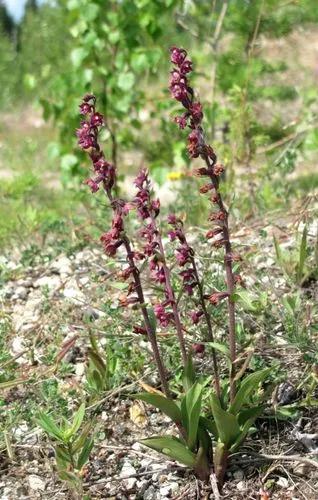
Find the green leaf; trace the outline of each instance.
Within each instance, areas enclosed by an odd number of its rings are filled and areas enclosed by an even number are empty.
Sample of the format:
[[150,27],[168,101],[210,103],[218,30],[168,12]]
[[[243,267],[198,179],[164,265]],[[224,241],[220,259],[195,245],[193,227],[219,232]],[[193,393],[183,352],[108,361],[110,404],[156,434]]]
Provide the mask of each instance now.
[[55,448],[55,453],[57,462],[59,466],[65,467],[72,462],[72,458],[68,450],[64,446],[60,446],[58,444]]
[[133,70],[138,72],[139,71],[143,71],[148,68],[149,64],[148,58],[147,57],[145,53],[134,53],[132,56],[131,61],[131,65]]
[[157,394],[153,394],[145,392],[145,393],[138,394],[132,395],[133,398],[138,399],[150,404],[159,409],[165,414],[173,421],[176,423],[181,423],[181,412],[179,408],[172,400],[168,399],[164,396]]
[[78,48],[73,49],[70,56],[71,57],[71,61],[74,67],[76,68],[80,67],[82,63],[87,56],[88,55],[88,51],[82,47],[78,47]]
[[270,372],[271,368],[267,368],[253,373],[244,378],[236,395],[233,403],[230,407],[230,413],[237,414],[242,406],[247,403],[252,393],[257,389],[259,384],[264,380]]
[[94,368],[91,374],[91,377],[89,377],[89,381],[94,388],[98,391],[102,391],[104,387],[104,384],[101,376],[99,372],[95,369]]
[[97,351],[89,347],[88,350],[88,355],[89,359],[101,376],[102,378],[104,377],[107,370],[106,369],[106,365],[104,361],[100,355]]
[[262,412],[264,408],[263,406],[257,406],[240,411],[237,417],[239,425],[242,426],[246,423],[246,421],[253,419],[255,420]]
[[129,72],[125,73],[121,73],[119,76],[117,85],[121,90],[126,91],[131,90],[135,82],[135,77],[133,73]]
[[85,403],[82,403],[76,413],[73,420],[72,426],[65,433],[65,439],[69,439],[74,436],[79,429],[83,421],[85,414]]
[[8,381],[4,382],[1,382],[0,385],[0,390],[9,389],[13,387],[15,387],[20,384],[23,383],[27,382],[27,380],[25,379],[17,379]]
[[42,429],[48,434],[52,437],[61,441],[64,441],[64,436],[62,431],[58,427],[53,420],[53,419],[44,413],[40,413],[37,422]]
[[76,485],[79,483],[80,479],[73,473],[64,470],[62,471],[58,471],[59,478],[63,481],[66,481]]
[[204,428],[213,435],[216,439],[218,438],[218,434],[217,429],[215,422],[211,420],[206,417],[202,416],[200,416],[199,422],[199,426]]
[[66,171],[69,172],[78,162],[78,160],[76,156],[71,154],[65,154],[67,155],[63,155],[61,159],[61,168]]
[[231,367],[231,361],[229,348],[225,345],[221,343],[217,342],[208,342],[209,347],[210,346],[214,349],[220,352],[226,357],[226,361],[229,367]]
[[86,424],[85,425],[80,435],[72,444],[72,449],[74,453],[76,453],[83,447],[85,442],[92,427],[92,423],[90,422]]
[[212,393],[211,398],[211,407],[216,426],[218,432],[219,440],[227,447],[232,444],[236,440],[240,433],[240,428],[236,418],[233,414],[222,409],[219,401],[216,395]]
[[140,441],[140,443],[145,445],[168,456],[173,459],[189,467],[193,467],[195,463],[195,454],[193,453],[183,444],[177,438],[170,436],[164,436],[160,437],[154,437],[146,439]]
[[[231,447],[230,451],[232,453],[236,451],[242,443],[256,419],[261,413],[263,411],[263,407],[259,407],[253,408],[246,410],[244,417],[245,421],[240,433],[240,434],[235,442]],[[249,410],[250,414],[250,418],[245,418],[247,417],[247,413]],[[238,418],[242,420],[244,420],[243,419],[241,414]]]
[[94,444],[94,442],[92,438],[88,438],[86,441],[80,454],[77,463],[77,467],[80,471],[82,468],[88,460],[92,449]]
[[192,387],[195,382],[196,378],[193,363],[192,356],[189,352],[188,357],[188,359],[184,369],[183,378],[183,386],[185,391],[187,391]]
[[299,255],[299,259],[297,269],[297,274],[296,278],[298,284],[301,284],[302,279],[304,270],[305,263],[307,255],[307,226],[305,226],[303,230],[300,248]]
[[186,394],[184,398],[185,402],[187,423],[187,429],[188,433],[187,438],[188,446],[190,450],[194,449],[197,443],[197,437],[199,421],[201,409],[202,393],[203,386],[197,382],[189,390]]
[[233,299],[235,302],[240,301],[242,305],[245,310],[247,311],[256,312],[257,308],[255,304],[255,300],[251,294],[245,290],[241,290],[237,292],[236,291],[233,295]]

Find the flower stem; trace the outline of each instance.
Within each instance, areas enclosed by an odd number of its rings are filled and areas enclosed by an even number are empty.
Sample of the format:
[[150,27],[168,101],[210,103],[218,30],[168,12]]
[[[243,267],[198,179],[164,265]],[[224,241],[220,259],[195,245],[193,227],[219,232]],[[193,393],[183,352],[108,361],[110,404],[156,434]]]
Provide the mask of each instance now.
[[[123,237],[123,242],[126,252],[128,261],[132,270],[132,275],[134,280],[135,288],[141,309],[148,338],[151,345],[154,357],[157,367],[163,391],[167,398],[171,397],[166,370],[162,360],[155,332],[151,324],[148,310],[144,299],[144,295],[140,277],[140,273],[135,263],[130,241],[127,235],[125,233]],[[105,187],[104,191],[112,206],[114,201],[109,188]]]
[[[212,326],[211,318],[206,307],[202,283],[200,279],[195,259],[192,255],[190,258],[194,272],[197,282],[199,293],[200,304],[206,321],[208,332],[208,340],[214,343],[214,338]],[[220,381],[219,375],[218,364],[216,353],[214,347],[212,350],[212,360],[214,376],[214,383],[217,396],[220,398],[221,394]]]
[[229,340],[230,357],[231,361],[230,380],[230,400],[232,404],[235,397],[235,371],[236,349],[235,313],[235,304],[233,300],[234,286],[235,288],[234,275],[232,265],[232,250],[229,231],[228,220],[228,212],[225,207],[219,190],[219,180],[217,176],[213,174],[213,167],[207,155],[203,153],[203,157],[210,173],[209,175],[216,193],[217,201],[215,201],[224,215],[224,218],[222,228],[225,250],[224,262],[225,266],[227,290],[228,296],[228,318]]
[[[162,259],[162,264],[164,272],[165,280],[165,285],[169,301],[170,301],[174,318],[175,325],[179,341],[182,359],[185,367],[188,361],[188,356],[185,344],[185,341],[183,333],[183,328],[181,322],[176,300],[174,292],[171,283],[171,277],[169,268],[166,262],[165,255],[165,251],[163,245],[161,236],[159,230],[157,233],[157,240],[159,247]],[[152,221],[155,226],[156,224],[155,217],[151,216]]]

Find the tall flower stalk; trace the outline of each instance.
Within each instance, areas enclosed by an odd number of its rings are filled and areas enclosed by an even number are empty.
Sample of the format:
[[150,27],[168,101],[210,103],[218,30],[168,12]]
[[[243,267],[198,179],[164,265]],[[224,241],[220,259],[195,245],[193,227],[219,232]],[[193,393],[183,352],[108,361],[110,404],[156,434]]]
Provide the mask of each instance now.
[[188,136],[188,143],[187,147],[190,157],[204,159],[205,167],[196,170],[195,175],[208,178],[209,182],[200,188],[200,193],[210,193],[210,200],[215,208],[208,219],[215,225],[207,237],[214,237],[219,235],[222,237],[214,242],[215,247],[223,246],[227,293],[216,293],[211,295],[210,302],[215,305],[221,300],[226,298],[228,305],[228,315],[229,345],[231,362],[230,385],[230,400],[233,401],[235,396],[235,371],[236,349],[235,314],[235,304],[233,298],[235,283],[235,277],[232,264],[236,257],[233,253],[231,244],[228,219],[229,215],[222,198],[220,191],[220,176],[224,170],[223,165],[217,163],[217,157],[213,149],[206,141],[202,124],[203,118],[203,111],[201,103],[195,97],[194,90],[189,84],[187,75],[192,71],[192,61],[187,58],[187,52],[183,49],[175,47],[170,49],[171,61],[174,66],[170,79],[170,89],[172,97],[182,104],[185,111],[182,115],[175,118],[176,123],[182,130],[188,126],[191,130]]
[[[188,243],[184,229],[182,220],[172,213],[168,217],[168,223],[174,228],[169,232],[169,236],[172,241],[178,240],[180,245],[176,250],[176,259],[180,267],[187,265],[187,268],[182,270],[179,274],[183,281],[183,289],[188,295],[192,296],[195,288],[198,290],[199,302],[199,307],[197,311],[191,311],[190,316],[193,324],[198,324],[203,316],[207,326],[207,336],[206,340],[210,342],[214,342],[214,337],[211,318],[206,305],[206,298],[204,292],[202,281],[200,278],[195,256],[194,250]],[[212,350],[212,360],[214,376],[214,384],[217,396],[221,397],[221,391],[218,364],[216,353],[214,347]]]
[[[141,231],[141,236],[147,240],[144,249],[149,258],[149,264],[151,275],[156,282],[163,284],[166,298],[164,302],[156,305],[154,309],[157,318],[164,327],[173,322],[176,329],[180,347],[181,354],[184,366],[188,363],[188,358],[183,331],[183,327],[181,321],[174,291],[171,282],[170,270],[166,260],[165,251],[157,221],[160,210],[160,203],[159,199],[153,200],[151,196],[151,185],[147,169],[142,169],[135,180],[135,184],[138,189],[138,191],[134,201],[136,205],[138,216],[145,222],[145,226]],[[172,312],[167,312],[166,308],[171,308]]]
[[131,204],[127,203],[123,200],[114,196],[113,192],[116,176],[115,167],[107,161],[98,141],[100,130],[104,123],[103,116],[95,110],[96,99],[94,95],[87,94],[80,105],[80,112],[87,118],[81,122],[81,127],[77,131],[78,143],[81,148],[88,153],[92,162],[94,177],[86,180],[86,184],[90,187],[93,193],[97,192],[101,187],[108,199],[113,213],[111,229],[100,237],[106,254],[113,257],[121,246],[125,249],[128,266],[121,272],[121,277],[129,281],[128,294],[122,301],[122,305],[139,303],[144,321],[144,328],[136,327],[136,331],[147,333],[160,378],[163,393],[170,398],[170,391],[166,371],[163,363],[154,328],[150,319],[149,312],[145,300],[137,262],[144,259],[146,255],[133,250],[131,242],[125,231],[124,218],[132,208]]

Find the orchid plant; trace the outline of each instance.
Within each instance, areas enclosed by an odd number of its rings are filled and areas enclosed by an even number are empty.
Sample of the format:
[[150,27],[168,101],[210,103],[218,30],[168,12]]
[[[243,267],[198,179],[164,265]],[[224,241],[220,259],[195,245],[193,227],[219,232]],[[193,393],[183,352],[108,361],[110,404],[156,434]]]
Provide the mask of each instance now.
[[[114,257],[120,248],[126,255],[126,263],[120,273],[120,279],[127,281],[127,294],[120,299],[120,304],[125,307],[134,306],[139,308],[142,321],[134,326],[134,333],[147,336],[161,383],[161,391],[140,393],[132,396],[160,409],[177,425],[178,437],[162,436],[145,439],[142,443],[194,469],[197,476],[206,481],[214,470],[220,487],[222,486],[230,454],[237,450],[263,409],[257,388],[268,377],[268,369],[245,375],[251,355],[237,352],[235,306],[237,295],[234,289],[242,284],[242,277],[234,271],[234,264],[242,259],[233,251],[230,239],[229,214],[221,195],[220,180],[225,167],[217,161],[216,153],[206,141],[203,126],[203,111],[202,106],[188,80],[193,65],[184,49],[173,47],[170,51],[173,66],[170,79],[171,96],[182,105],[184,112],[174,120],[181,129],[189,128],[187,147],[190,157],[201,159],[204,165],[194,171],[194,175],[206,180],[199,193],[208,195],[212,205],[209,221],[212,225],[206,233],[207,240],[212,242],[212,247],[224,249],[225,287],[220,290],[207,290],[201,265],[194,249],[189,243],[183,221],[175,214],[170,214],[166,220],[170,228],[168,234],[174,249],[175,260],[171,265],[163,239],[165,235],[160,222],[160,201],[154,195],[148,171],[142,168],[135,179],[136,195],[132,200],[127,201],[119,197],[115,188],[117,172],[115,166],[106,159],[99,142],[99,134],[104,122],[103,116],[96,110],[96,98],[91,93],[85,96],[80,106],[80,112],[86,117],[77,132],[79,146],[88,153],[92,163],[94,176],[85,181],[92,192],[103,191],[108,200],[113,215],[110,229],[100,237],[107,256]],[[171,381],[158,340],[157,327],[174,329],[184,373],[182,394],[177,398],[171,389]],[[210,309],[217,306],[223,301],[227,301],[228,335],[228,347],[216,341]],[[187,314],[193,325],[205,324],[205,337],[189,346],[188,334],[184,324],[185,313],[182,301],[184,297],[191,299],[195,305]],[[213,387],[209,386],[203,376],[196,376],[192,355],[203,355],[207,344],[211,350],[211,367]],[[138,226],[138,242],[133,242],[129,235],[127,215],[135,212]],[[143,286],[142,274],[146,272],[155,285],[156,294],[147,301]],[[183,292],[177,296],[173,278],[176,274]],[[222,369],[221,355],[226,357],[228,376]]]

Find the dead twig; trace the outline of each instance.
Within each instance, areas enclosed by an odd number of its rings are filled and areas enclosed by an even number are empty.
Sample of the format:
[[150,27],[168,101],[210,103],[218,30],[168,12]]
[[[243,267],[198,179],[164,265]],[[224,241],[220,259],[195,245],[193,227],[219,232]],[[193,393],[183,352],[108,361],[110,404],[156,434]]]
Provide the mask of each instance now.
[[253,453],[249,454],[260,459],[271,461],[277,460],[303,463],[315,468],[318,469],[318,461],[305,457],[303,457],[299,455],[272,455]]
[[217,483],[216,477],[214,473],[213,472],[210,476],[210,482],[214,496],[215,500],[221,500],[221,498]]

